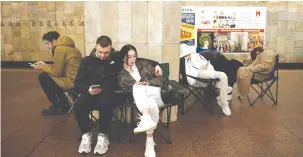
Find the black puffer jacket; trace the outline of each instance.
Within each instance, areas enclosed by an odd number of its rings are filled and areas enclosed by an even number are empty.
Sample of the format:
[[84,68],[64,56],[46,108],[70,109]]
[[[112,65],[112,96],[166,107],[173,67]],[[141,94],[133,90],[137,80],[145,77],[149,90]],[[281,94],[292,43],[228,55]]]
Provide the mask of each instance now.
[[77,75],[77,76],[74,82],[75,86],[74,88],[76,92],[82,93],[83,97],[89,95],[88,90],[91,85],[100,85],[102,92],[95,96],[100,96],[100,100],[102,100],[102,103],[111,103],[109,104],[116,103],[117,98],[115,93],[114,92],[115,89],[118,89],[118,86],[116,78],[118,73],[122,67],[122,60],[121,55],[117,52],[112,52],[107,60],[100,60],[100,59],[96,57],[96,51],[97,50],[93,49],[90,55],[82,59]]
[[216,71],[220,71],[225,73],[228,77],[228,85],[232,87],[236,81],[237,75],[237,71],[240,67],[244,66],[242,62],[239,61],[234,59],[228,60],[221,52],[215,51],[204,51],[200,53],[205,59],[210,61]]

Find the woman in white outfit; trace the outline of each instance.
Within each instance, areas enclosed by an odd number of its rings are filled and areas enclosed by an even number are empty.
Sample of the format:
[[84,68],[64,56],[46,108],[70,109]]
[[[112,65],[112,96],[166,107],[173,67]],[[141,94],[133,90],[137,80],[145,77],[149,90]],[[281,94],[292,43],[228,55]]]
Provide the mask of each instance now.
[[[218,78],[220,80],[217,85],[216,87],[220,90],[219,96],[217,97],[217,101],[220,106],[221,106],[222,110],[225,115],[229,116],[231,115],[231,111],[228,104],[228,100],[230,100],[232,96],[227,94],[232,92],[232,87],[228,87],[228,79],[227,75],[223,72],[217,71],[215,71],[213,66],[205,58],[195,51],[195,47],[191,47],[184,44],[181,44],[180,51],[180,58],[184,57],[185,59],[185,68],[186,74],[192,76],[201,78],[206,79],[214,79]],[[198,83],[195,79],[188,77],[187,76],[188,83],[193,86],[203,86],[203,84]]]
[[155,157],[156,155],[154,148],[153,133],[156,128],[157,124],[159,120],[159,107],[163,106],[164,104],[161,97],[161,88],[163,84],[163,81],[160,76],[162,76],[162,71],[160,67],[159,68],[159,63],[154,61],[145,59],[143,60],[137,60],[137,51],[135,47],[131,45],[124,45],[120,51],[120,52],[124,58],[124,68],[119,72],[118,79],[118,83],[121,89],[125,91],[130,93],[132,92],[135,103],[138,109],[142,114],[138,126],[134,129],[134,133],[146,132],[147,136],[146,144],[145,157]]

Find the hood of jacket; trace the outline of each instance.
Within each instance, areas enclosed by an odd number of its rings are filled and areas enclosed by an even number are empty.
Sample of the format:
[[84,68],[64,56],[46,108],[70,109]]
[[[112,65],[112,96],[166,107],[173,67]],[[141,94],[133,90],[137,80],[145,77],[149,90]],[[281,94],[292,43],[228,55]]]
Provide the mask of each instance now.
[[54,56],[54,52],[56,48],[56,47],[60,46],[64,46],[71,47],[71,48],[75,47],[75,43],[74,42],[71,38],[67,36],[62,36],[64,37],[59,37],[54,45],[55,46],[51,49],[53,50],[51,51],[53,56]]
[[54,46],[58,47],[56,46],[62,46],[75,47],[75,43],[74,42],[71,38],[67,36],[62,36],[64,37],[59,37],[57,40],[56,44]]

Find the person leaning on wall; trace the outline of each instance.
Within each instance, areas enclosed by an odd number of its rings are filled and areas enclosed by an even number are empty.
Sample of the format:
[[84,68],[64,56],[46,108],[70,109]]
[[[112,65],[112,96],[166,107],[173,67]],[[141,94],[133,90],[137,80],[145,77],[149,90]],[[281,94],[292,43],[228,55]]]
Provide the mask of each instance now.
[[68,111],[69,107],[68,106],[68,102],[64,94],[64,89],[70,89],[74,87],[74,81],[76,77],[77,72],[82,56],[79,50],[75,47],[75,43],[70,37],[66,36],[61,36],[57,31],[52,31],[43,35],[42,39],[45,43],[47,48],[52,52],[54,62],[51,66],[42,61],[39,61],[30,65],[35,69],[41,71],[38,77],[41,86],[49,100],[51,104],[48,109],[43,109],[42,112],[43,115],[60,115],[64,114]]

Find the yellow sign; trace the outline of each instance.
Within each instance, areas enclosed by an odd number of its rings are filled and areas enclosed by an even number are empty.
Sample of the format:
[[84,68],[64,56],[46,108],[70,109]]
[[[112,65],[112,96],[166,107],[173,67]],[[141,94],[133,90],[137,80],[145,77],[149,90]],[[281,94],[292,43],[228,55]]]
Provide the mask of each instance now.
[[195,32],[194,30],[195,26],[190,24],[187,24],[182,22],[181,25],[181,41],[192,40],[190,39],[195,39]]

